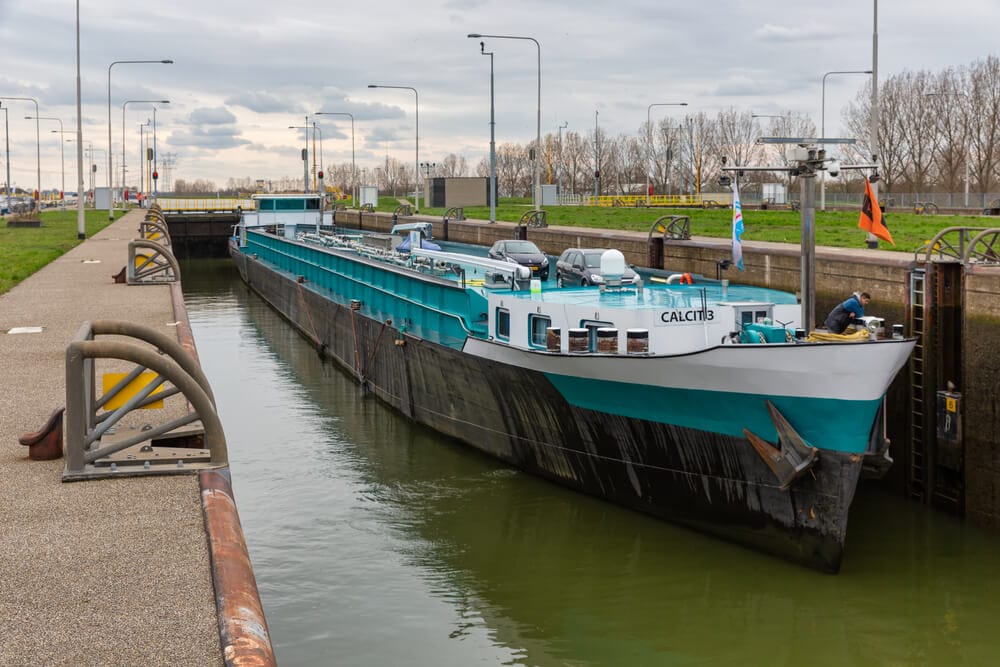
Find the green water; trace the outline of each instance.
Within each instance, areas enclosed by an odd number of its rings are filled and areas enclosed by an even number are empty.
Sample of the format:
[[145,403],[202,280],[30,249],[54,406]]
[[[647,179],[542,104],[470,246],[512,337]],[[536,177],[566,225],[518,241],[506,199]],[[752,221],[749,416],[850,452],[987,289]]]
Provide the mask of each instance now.
[[280,665],[575,665],[994,665],[1000,652],[1000,538],[871,487],[862,489],[854,505],[842,572],[835,576],[819,574],[567,491],[510,469],[412,425],[376,401],[316,354],[282,319],[244,287],[227,261],[199,261],[183,265],[185,295],[201,360],[217,396],[229,446],[237,504]]

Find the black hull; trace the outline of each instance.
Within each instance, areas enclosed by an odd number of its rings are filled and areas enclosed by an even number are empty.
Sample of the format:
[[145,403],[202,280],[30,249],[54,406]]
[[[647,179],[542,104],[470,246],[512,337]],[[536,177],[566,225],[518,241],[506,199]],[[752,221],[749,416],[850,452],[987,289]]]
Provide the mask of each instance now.
[[525,471],[588,494],[827,572],[839,571],[850,505],[861,471],[863,457],[823,450],[815,467],[792,484],[789,490],[781,490],[773,473],[746,439],[573,408],[540,372],[490,361],[402,333],[393,325],[368,319],[358,310],[338,304],[283,273],[234,250],[233,255],[245,282],[289,321],[326,356],[336,361],[376,396],[411,419]]

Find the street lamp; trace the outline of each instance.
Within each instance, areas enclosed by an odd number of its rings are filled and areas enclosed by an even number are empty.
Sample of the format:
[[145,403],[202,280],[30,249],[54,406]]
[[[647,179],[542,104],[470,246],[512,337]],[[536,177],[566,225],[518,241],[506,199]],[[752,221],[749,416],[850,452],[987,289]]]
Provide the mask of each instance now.
[[352,202],[357,208],[357,175],[355,157],[355,145],[354,116],[348,112],[325,112],[321,111],[315,113],[314,116],[319,115],[340,115],[349,117],[351,121],[352,160]]
[[559,192],[560,202],[561,204],[562,190],[561,177],[563,158],[562,130],[568,127],[568,121],[565,121],[558,126],[558,152],[557,175],[557,188]]
[[169,59],[163,59],[161,60],[124,60],[111,62],[108,68],[108,146],[107,150],[108,168],[107,179],[110,199],[108,212],[109,214],[109,220],[113,220],[114,198],[113,194],[111,161],[112,151],[112,130],[111,107],[111,71],[113,66],[119,64],[173,64],[174,61]]
[[490,212],[490,224],[496,223],[496,197],[497,193],[496,182],[495,126],[494,69],[494,52],[485,52],[485,43],[480,41],[481,55],[486,56],[488,55],[490,59],[490,165],[489,188]]
[[6,108],[2,108],[2,102],[0,102],[0,111],[3,111],[4,115],[5,134],[6,156],[6,206],[10,209],[10,166],[9,135],[8,113]]
[[140,139],[140,190],[144,196],[142,204],[142,208],[148,208],[149,193],[149,189],[147,181],[148,167],[148,152],[146,148],[148,141],[146,136],[147,132],[146,128],[150,126],[150,119],[143,123],[139,123]]
[[[877,165],[879,153],[878,144],[879,112],[878,81],[878,65],[877,0],[873,0],[872,73],[871,120],[870,140],[872,153],[871,162]],[[878,247],[878,237],[869,231],[866,236],[867,246],[870,250]],[[873,206],[880,206],[878,196],[878,182],[871,183],[874,202]]]
[[303,167],[304,171],[303,178],[303,193],[309,193],[308,164],[309,129],[315,133],[315,126],[309,124],[309,116],[305,115],[305,125],[301,126],[289,125],[287,129],[301,129],[305,130],[304,136],[305,146],[302,152]]
[[[821,122],[821,130],[820,134],[821,140],[825,137],[825,86],[827,77],[836,74],[872,74],[872,70],[853,70],[849,71],[832,71],[824,73],[822,80]],[[820,210],[825,211],[825,176],[826,170],[820,171]],[[876,201],[874,205],[878,205]]]
[[80,0],[76,0],[75,7],[76,82],[76,104],[77,120],[76,124],[77,158],[77,222],[78,240],[84,240],[86,236],[84,204],[83,199],[80,195],[83,191],[83,151],[81,75],[80,42]]
[[[964,204],[965,208],[969,208],[969,176],[971,152],[967,144],[965,148],[965,172],[964,195]],[[969,97],[967,93],[958,91],[947,91],[949,92],[932,93],[925,93],[925,96],[931,97],[936,96],[948,96],[946,95],[958,96],[967,98]]]
[[[124,193],[126,181],[126,161],[125,157],[126,153],[125,113],[127,104],[132,103],[170,104],[170,100],[126,100],[122,106],[122,159],[121,163],[122,177],[121,183],[123,199],[123,209],[126,203],[124,200]],[[140,174],[140,190],[142,186]]]
[[650,170],[652,166],[652,133],[650,113],[653,107],[666,106],[687,106],[686,102],[678,103],[657,103],[649,104],[647,108],[647,132],[648,136],[647,151],[646,188],[646,206],[650,207]]
[[[46,120],[55,121],[59,123],[60,129],[59,131],[60,135],[61,161],[61,190],[60,201],[64,209],[65,207],[64,193],[65,191],[65,171],[64,148],[64,143],[62,140],[63,124],[60,118],[52,117],[38,117],[26,116],[25,119]],[[40,191],[38,196],[41,196]],[[52,132],[56,132],[54,129]]]
[[39,107],[36,99],[29,97],[20,97],[0,96],[0,100],[10,100],[29,101],[33,102],[35,106],[36,126],[36,158],[37,180],[37,195],[40,199],[41,194],[40,173],[40,140],[39,121],[37,117],[39,114]]
[[[404,89],[412,91],[415,96],[415,117],[416,139],[415,164],[415,180],[419,181],[419,96],[416,89],[408,86],[388,85],[368,84],[368,88]],[[419,184],[415,186],[415,198],[416,202],[415,207],[415,212],[419,212],[420,199]]]
[[538,165],[539,154],[541,146],[540,139],[541,79],[540,56],[540,46],[538,41],[532,37],[503,35],[490,35],[474,33],[466,35],[469,38],[491,38],[524,40],[534,42],[537,52],[537,113],[536,136],[536,144],[533,165],[533,177],[534,183],[533,196],[534,208],[536,211],[540,210],[540,195],[539,191],[540,187],[539,181],[540,175]]

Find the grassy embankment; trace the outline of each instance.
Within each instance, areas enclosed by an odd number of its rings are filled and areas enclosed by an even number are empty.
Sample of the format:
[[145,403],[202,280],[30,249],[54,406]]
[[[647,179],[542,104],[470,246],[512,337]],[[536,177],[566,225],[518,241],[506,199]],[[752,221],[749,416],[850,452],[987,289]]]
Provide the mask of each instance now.
[[[599,207],[566,206],[546,208],[548,224],[580,227],[648,232],[654,221],[664,215],[686,215],[690,217],[692,235],[721,238],[731,237],[732,213],[731,208],[720,209]],[[890,210],[884,218],[896,245],[880,242],[880,249],[911,253],[922,246],[944,228],[955,226],[974,227],[998,227],[999,220],[987,216],[917,215],[909,211]],[[800,211],[767,211],[744,209],[744,241],[759,241],[799,243],[801,230]],[[859,211],[815,211],[816,244],[822,246],[860,248],[865,246],[865,232],[858,228]],[[532,208],[529,200],[501,200],[497,209],[497,220],[517,222],[524,213]],[[464,207],[465,217],[473,219],[489,219],[489,207]],[[399,203],[395,198],[381,198],[378,210],[392,212]],[[420,212],[426,215],[444,215],[446,209],[422,208]]]
[[[80,243],[77,237],[77,210],[72,209],[64,211],[58,209],[40,212],[42,222],[40,227],[7,227],[4,219],[0,218],[0,294],[4,293],[38,270]],[[88,238],[110,224],[105,210],[89,210],[85,212],[86,234]],[[118,210],[114,216],[119,217],[123,214]]]

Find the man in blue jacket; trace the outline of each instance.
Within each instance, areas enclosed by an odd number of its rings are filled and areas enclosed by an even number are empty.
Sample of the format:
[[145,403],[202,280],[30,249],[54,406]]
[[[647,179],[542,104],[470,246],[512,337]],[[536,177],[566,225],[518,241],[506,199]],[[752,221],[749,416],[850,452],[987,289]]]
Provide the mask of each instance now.
[[864,307],[870,302],[871,296],[866,292],[856,293],[838,305],[830,312],[825,321],[825,326],[830,332],[840,334],[844,332],[848,325],[864,316]]

